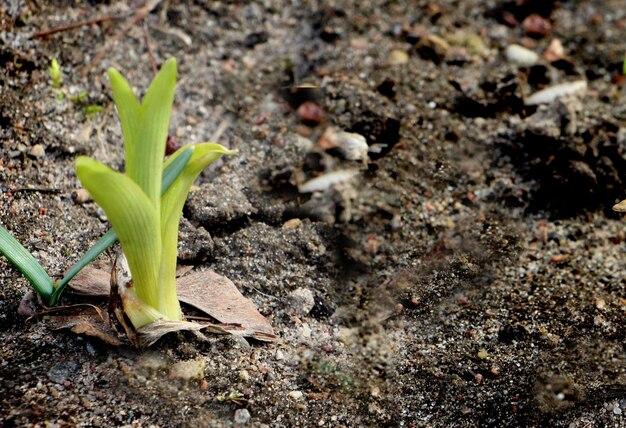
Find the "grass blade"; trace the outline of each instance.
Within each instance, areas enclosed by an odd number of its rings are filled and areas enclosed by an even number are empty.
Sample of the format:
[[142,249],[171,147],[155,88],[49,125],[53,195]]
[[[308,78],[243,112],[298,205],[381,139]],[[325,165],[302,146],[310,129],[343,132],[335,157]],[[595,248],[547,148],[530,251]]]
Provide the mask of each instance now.
[[0,253],[4,255],[29,281],[35,289],[38,294],[48,303],[53,292],[53,284],[52,280],[45,271],[39,262],[4,228],[0,226]]

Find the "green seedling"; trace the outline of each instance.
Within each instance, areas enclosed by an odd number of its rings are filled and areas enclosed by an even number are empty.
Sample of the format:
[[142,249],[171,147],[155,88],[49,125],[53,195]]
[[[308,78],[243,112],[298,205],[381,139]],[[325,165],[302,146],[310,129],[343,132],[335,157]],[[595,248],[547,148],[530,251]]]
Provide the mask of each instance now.
[[[117,235],[112,228],[92,247],[86,253],[67,273],[62,279],[54,283],[36,259],[4,228],[0,225],[0,251],[29,281],[35,290],[39,294],[46,305],[55,306],[72,278],[86,266],[94,260],[105,250],[117,241]],[[188,147],[182,151],[179,156],[164,168],[162,180],[162,190],[166,191],[183,170],[191,158],[193,151],[193,147]]]
[[82,103],[88,99],[88,95],[86,91],[82,91],[77,94],[69,98],[70,102],[75,103]]
[[[177,69],[175,59],[170,59],[163,66],[151,84],[142,102],[137,99],[125,78],[116,69],[109,69],[109,76],[125,142],[126,174],[118,172],[90,158],[82,156],[76,159],[77,176],[98,204],[102,207],[118,236],[132,276],[132,286],[119,287],[125,311],[134,326],[138,329],[157,320],[182,320],[182,314],[176,292],[176,272],[178,229],[183,207],[191,186],[203,169],[223,155],[236,153],[218,144],[204,143],[192,145],[193,152],[189,161],[167,191],[161,196],[162,159],[165,148],[175,88]],[[172,164],[185,150],[180,148],[165,163],[166,167]]]
[[48,72],[54,88],[60,89],[62,84],[62,72],[59,64],[55,57],[53,58],[49,67]]
[[83,110],[84,115],[88,118],[96,116],[99,113],[103,110],[103,106],[95,104],[91,104],[84,107]]

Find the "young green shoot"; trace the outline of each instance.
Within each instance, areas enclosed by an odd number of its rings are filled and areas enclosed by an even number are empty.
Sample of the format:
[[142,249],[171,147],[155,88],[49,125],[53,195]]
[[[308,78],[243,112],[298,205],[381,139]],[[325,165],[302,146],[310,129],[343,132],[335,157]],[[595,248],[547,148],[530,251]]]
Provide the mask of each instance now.
[[[76,159],[77,176],[95,200],[104,210],[120,241],[132,275],[132,287],[120,289],[126,313],[136,329],[158,320],[182,320],[182,315],[176,292],[176,274],[178,228],[185,200],[194,181],[203,169],[223,155],[235,153],[218,144],[204,143],[192,145],[193,153],[180,174],[163,194],[161,179],[163,168],[162,158],[164,153],[175,89],[177,69],[175,59],[170,59],[165,63],[151,84],[142,102],[137,99],[125,78],[114,69],[109,69],[109,76],[125,142],[126,174],[120,173],[90,158],[82,156]],[[177,160],[184,152],[184,147],[173,154],[165,164],[166,168]]]
[[48,70],[49,75],[55,89],[60,89],[62,84],[62,72],[59,64],[55,57],[53,58],[49,67]]
[[[74,276],[95,259],[110,246],[117,241],[117,236],[113,228],[104,234],[66,274],[62,279],[53,283],[51,279],[37,260],[4,228],[0,225],[0,251],[29,281],[35,290],[41,297],[45,304],[49,306],[56,306],[64,290]],[[188,147],[183,149],[177,157],[164,167],[162,179],[162,187],[164,193],[183,170],[191,158],[194,148]]]

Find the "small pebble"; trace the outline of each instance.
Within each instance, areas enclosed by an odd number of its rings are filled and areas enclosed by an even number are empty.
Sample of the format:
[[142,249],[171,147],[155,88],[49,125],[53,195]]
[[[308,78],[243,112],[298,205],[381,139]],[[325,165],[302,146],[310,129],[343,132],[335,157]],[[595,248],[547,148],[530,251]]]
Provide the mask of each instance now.
[[299,228],[302,223],[302,221],[298,218],[295,218],[288,220],[282,225],[282,229],[285,230],[293,230]]
[[358,171],[352,170],[339,170],[313,178],[300,186],[299,189],[300,193],[309,193],[321,191],[325,191],[335,185],[345,182],[349,180],[359,173]]
[[246,409],[238,409],[235,411],[234,418],[234,422],[237,424],[242,424],[240,425],[246,424],[250,421],[251,417],[250,412]]
[[87,190],[83,188],[79,188],[79,189],[74,190],[71,195],[72,198],[75,203],[80,204],[78,205],[83,204],[92,200],[91,196]]
[[30,149],[29,154],[31,156],[35,158],[40,158],[44,156],[45,154],[45,150],[42,144],[36,144]]
[[300,391],[299,391],[295,390],[297,391],[292,391],[288,394],[291,398],[295,400],[299,400],[303,398],[303,393]]
[[509,62],[520,65],[520,66],[529,67],[535,65],[539,59],[539,55],[531,50],[519,45],[514,44],[507,46],[505,52],[505,56]]
[[587,82],[584,80],[579,80],[577,81],[569,82],[551,86],[536,92],[525,100],[526,105],[548,104],[557,99],[564,96],[580,94],[585,92],[587,88]]
[[550,42],[550,44],[544,53],[544,58],[551,62],[557,61],[561,59],[565,56],[565,51],[561,41],[557,37]]
[[306,101],[298,107],[297,111],[297,115],[300,121],[309,124],[313,125],[317,125],[324,121],[324,112],[321,106],[311,101]]
[[311,311],[315,304],[314,294],[311,289],[305,288],[298,288],[289,293],[288,300],[290,308],[294,310],[297,314],[306,315]]
[[527,35],[538,38],[544,38],[551,29],[551,23],[545,18],[537,14],[531,14],[526,17],[522,23],[522,27]]
[[486,350],[479,350],[477,354],[477,357],[482,360],[486,359],[488,358],[488,354]]
[[242,381],[246,382],[250,379],[250,375],[247,370],[241,370],[239,373],[239,377]]
[[399,65],[408,63],[409,59],[409,56],[407,52],[400,50],[392,50],[389,55],[387,61],[388,65]]

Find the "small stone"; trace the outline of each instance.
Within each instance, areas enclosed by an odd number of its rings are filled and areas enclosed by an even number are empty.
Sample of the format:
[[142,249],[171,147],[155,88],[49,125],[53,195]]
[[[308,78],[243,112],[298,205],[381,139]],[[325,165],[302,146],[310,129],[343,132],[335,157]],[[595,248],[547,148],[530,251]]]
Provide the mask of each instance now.
[[234,418],[234,422],[237,424],[243,425],[248,423],[250,421],[251,417],[250,412],[246,409],[238,409],[235,411]]
[[370,395],[373,397],[379,397],[380,395],[380,388],[377,386],[374,385],[370,387]]
[[597,299],[595,303],[597,309],[601,310],[605,309],[606,305],[606,302],[602,299]]
[[616,404],[613,408],[613,413],[616,415],[620,415],[622,414],[622,410],[620,406]]
[[303,315],[307,315],[311,311],[315,304],[314,293],[310,289],[306,288],[298,288],[289,293],[288,299],[290,307],[297,313]]
[[249,381],[250,377],[250,375],[248,371],[246,370],[241,370],[239,373],[239,378],[243,381],[245,382]]
[[303,393],[300,391],[296,390],[295,391],[291,391],[287,394],[294,400],[299,400],[303,398]]
[[282,225],[282,229],[286,231],[287,230],[293,230],[299,228],[302,223],[302,221],[298,218],[294,218],[289,220],[288,220]]
[[519,45],[514,44],[508,46],[505,51],[505,55],[508,61],[512,63],[517,64],[521,66],[528,67],[535,65],[538,61],[539,55],[531,50]]
[[407,52],[400,50],[395,49],[397,50],[392,50],[389,55],[387,61],[388,65],[394,66],[408,63],[409,59],[409,56]]
[[482,349],[477,352],[477,358],[483,360],[488,358],[488,354],[486,350]]
[[202,379],[204,376],[205,364],[204,360],[190,360],[188,361],[181,361],[176,363],[170,368],[169,377],[171,379],[179,379],[188,381],[193,380]]
[[87,190],[83,188],[79,188],[79,189],[74,190],[71,195],[72,198],[74,202],[80,205],[90,201],[93,199]]
[[559,38],[553,38],[548,47],[544,53],[544,58],[550,62],[554,62],[560,60],[565,56],[565,52],[562,43]]
[[544,38],[551,29],[551,23],[546,19],[537,14],[531,14],[526,17],[522,23],[522,26],[526,34],[532,37],[539,38]]
[[40,158],[44,156],[45,154],[45,150],[42,144],[36,144],[30,149],[29,154],[31,156],[35,158]]
[[277,350],[275,354],[275,358],[277,361],[281,361],[285,360],[285,356],[283,352],[281,350]]
[[360,160],[367,161],[369,148],[365,137],[359,134],[342,131],[337,131],[331,127],[328,127],[325,131],[319,142],[320,146],[325,149],[331,149],[333,148],[339,151],[344,158],[348,160]]
[[525,105],[530,105],[549,104],[558,98],[570,95],[577,95],[584,94],[587,89],[587,82],[583,80],[568,82],[551,86],[536,92],[525,100]]
[[311,101],[306,101],[298,107],[297,112],[298,117],[301,122],[313,125],[317,125],[324,121],[324,112],[321,106]]

